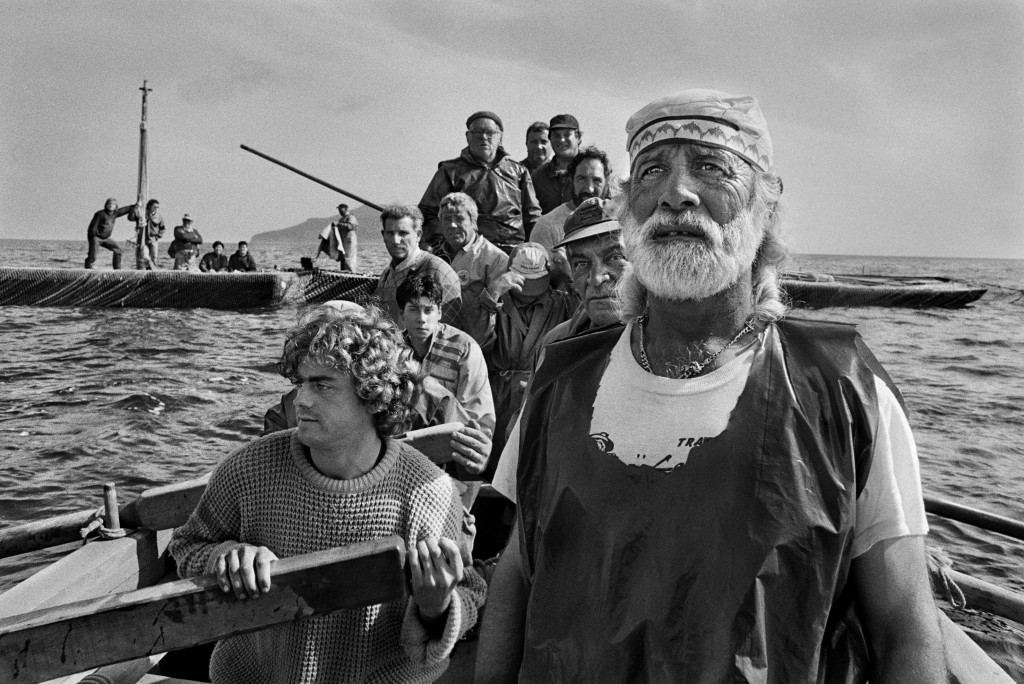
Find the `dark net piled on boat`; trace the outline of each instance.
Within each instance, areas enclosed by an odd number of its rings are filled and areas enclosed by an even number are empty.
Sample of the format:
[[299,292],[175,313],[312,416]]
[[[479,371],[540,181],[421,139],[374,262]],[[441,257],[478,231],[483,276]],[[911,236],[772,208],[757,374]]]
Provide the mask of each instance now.
[[279,272],[231,273],[198,273],[182,271],[88,270],[82,269],[0,268],[0,305],[87,307],[174,308],[205,308],[227,310],[256,308],[280,305],[293,275]]

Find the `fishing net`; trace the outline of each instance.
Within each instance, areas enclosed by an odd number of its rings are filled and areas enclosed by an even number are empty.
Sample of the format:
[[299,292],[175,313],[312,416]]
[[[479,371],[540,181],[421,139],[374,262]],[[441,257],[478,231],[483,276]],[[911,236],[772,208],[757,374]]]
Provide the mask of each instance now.
[[362,305],[367,304],[372,299],[379,277],[374,275],[347,273],[333,271],[315,270],[311,272],[301,273],[302,287],[302,299],[307,303],[320,303],[333,300],[343,300],[352,301]]
[[280,272],[228,273],[199,273],[183,271],[89,270],[83,269],[0,268],[0,305],[87,307],[176,308],[202,308],[233,310],[279,306],[288,288],[295,280],[295,275]]

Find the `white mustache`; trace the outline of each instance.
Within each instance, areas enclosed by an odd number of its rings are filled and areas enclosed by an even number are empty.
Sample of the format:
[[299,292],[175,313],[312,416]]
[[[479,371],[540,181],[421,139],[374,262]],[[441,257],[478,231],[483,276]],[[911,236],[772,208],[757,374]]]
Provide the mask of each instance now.
[[706,237],[714,235],[720,235],[720,226],[707,216],[703,216],[690,211],[677,212],[666,208],[659,208],[647,219],[641,225],[642,233],[648,236],[668,230],[684,229],[690,232],[698,233]]

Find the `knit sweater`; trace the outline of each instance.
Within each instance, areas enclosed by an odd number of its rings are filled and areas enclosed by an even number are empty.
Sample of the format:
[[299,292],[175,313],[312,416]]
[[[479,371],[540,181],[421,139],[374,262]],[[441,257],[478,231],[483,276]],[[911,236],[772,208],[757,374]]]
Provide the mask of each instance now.
[[[328,478],[314,467],[308,449],[299,442],[294,429],[265,436],[230,455],[217,467],[198,506],[186,524],[176,530],[169,548],[183,578],[214,572],[219,548],[236,541],[266,546],[281,558],[398,534],[408,543],[430,536],[461,540],[462,507],[450,480],[422,454],[401,442],[388,440],[384,456],[370,472],[351,480]],[[217,644],[210,665],[212,682],[433,682],[447,667],[448,657],[458,638],[475,624],[487,587],[476,571],[467,567],[463,581],[455,588],[442,634],[428,633],[411,598],[316,617],[226,639]]]

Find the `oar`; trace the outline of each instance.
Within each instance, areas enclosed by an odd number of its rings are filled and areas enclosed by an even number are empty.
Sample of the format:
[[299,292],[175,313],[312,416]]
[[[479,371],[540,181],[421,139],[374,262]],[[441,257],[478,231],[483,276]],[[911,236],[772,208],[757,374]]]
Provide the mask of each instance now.
[[924,495],[925,510],[930,513],[953,520],[970,524],[983,529],[1003,534],[1019,540],[1024,540],[1024,523],[1005,517],[928,495]]
[[256,155],[326,187],[374,209],[378,211],[383,211],[383,208],[379,205],[345,190],[281,161],[245,145],[241,143],[240,147],[244,150]]

